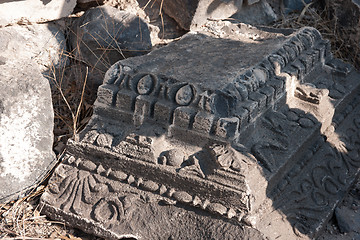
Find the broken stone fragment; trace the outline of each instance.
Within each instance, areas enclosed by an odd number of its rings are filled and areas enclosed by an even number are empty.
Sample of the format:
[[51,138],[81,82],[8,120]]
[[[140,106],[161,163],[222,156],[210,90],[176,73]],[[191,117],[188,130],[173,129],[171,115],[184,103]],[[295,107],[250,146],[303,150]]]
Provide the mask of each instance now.
[[76,58],[88,64],[89,66],[97,68],[105,72],[110,66],[120,59],[147,54],[151,50],[152,46],[148,25],[140,18],[134,14],[109,6],[105,5],[103,6],[90,9],[83,15],[74,21],[71,27],[70,38],[70,44]]
[[51,168],[55,162],[55,157],[52,151],[53,135],[53,111],[51,101],[50,87],[47,79],[42,76],[36,64],[29,60],[25,62],[11,60],[7,59],[4,63],[0,64],[0,173],[0,203],[15,199],[22,196],[35,184],[40,182]]
[[360,214],[359,212],[349,208],[345,206],[340,206],[342,207],[337,207],[335,210],[335,215],[337,223],[341,232],[344,233],[348,233],[352,231],[357,233],[360,229]]
[[196,30],[200,28],[209,20],[223,20],[229,18],[239,20],[242,22],[250,24],[266,24],[276,20],[278,18],[266,0],[249,0],[245,1],[241,0],[196,0],[192,1],[182,0],[170,0],[168,1],[164,1],[163,5],[164,12],[171,17],[185,30]]
[[32,0],[20,1],[2,0],[0,3],[0,27],[18,23],[32,23],[45,22],[59,19],[63,17],[66,17],[72,13],[77,1],[75,0]]
[[237,12],[233,15],[230,18],[235,20],[241,22],[254,25],[268,25],[277,20],[278,18],[272,7],[268,2],[275,2],[273,1],[262,0],[258,1],[252,1],[248,0],[248,3],[252,2],[252,5],[248,4],[249,5],[244,5],[241,10]]
[[209,0],[197,0],[193,1],[181,0],[173,0],[169,1],[164,1],[163,8],[165,13],[176,20],[181,27],[186,30],[194,30],[198,28],[203,24],[209,19],[224,19],[229,17],[241,9],[243,4],[243,0],[217,0],[213,1]]
[[33,24],[24,26],[20,25],[11,26],[0,28],[0,55],[8,59],[22,59],[26,61],[30,59],[37,63],[41,71],[49,70],[49,74],[56,68],[61,68],[68,64],[68,50],[67,50],[65,37],[63,32],[58,25],[51,23],[44,23],[40,24]]

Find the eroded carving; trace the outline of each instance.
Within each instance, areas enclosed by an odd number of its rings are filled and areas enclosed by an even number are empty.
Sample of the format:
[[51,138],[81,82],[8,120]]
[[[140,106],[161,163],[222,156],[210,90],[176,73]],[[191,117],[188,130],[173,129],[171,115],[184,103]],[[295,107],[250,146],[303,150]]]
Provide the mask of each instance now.
[[[70,141],[65,160],[53,178],[51,186],[43,201],[48,210],[55,209],[63,214],[88,219],[91,226],[109,234],[126,232],[130,229],[144,234],[144,230],[134,223],[149,215],[154,216],[171,231],[176,231],[167,219],[186,222],[190,219],[209,219],[212,223],[221,219],[226,226],[250,225],[264,233],[271,240],[276,224],[272,225],[265,220],[281,212],[283,219],[279,226],[286,226],[286,220],[292,226],[296,235],[312,237],[321,229],[336,204],[354,179],[360,166],[359,152],[360,146],[359,123],[357,114],[360,97],[356,97],[359,86],[355,71],[332,60],[328,41],[322,39],[317,30],[306,27],[289,36],[268,33],[269,38],[255,44],[262,55],[247,65],[236,61],[215,81],[209,73],[206,78],[202,78],[201,65],[194,70],[196,77],[187,69],[188,55],[193,51],[202,56],[203,50],[196,50],[190,39],[216,41],[205,36],[191,35],[176,43],[186,47],[176,49],[184,54],[175,59],[184,65],[181,73],[153,65],[156,56],[164,57],[161,49],[141,58],[124,60],[112,66],[106,74],[104,84],[100,87],[93,120],[80,135],[80,142]],[[249,45],[244,40],[241,53],[236,59],[247,59]],[[182,213],[173,218],[174,209],[181,209]],[[169,45],[165,49],[170,56],[173,45]],[[293,236],[290,230],[287,236]],[[183,50],[190,46],[190,51]]]
[[295,93],[295,97],[297,97],[302,100],[315,104],[319,104],[322,98],[327,96],[329,92],[327,89],[318,89],[313,86],[309,85],[302,85],[297,87]]
[[229,169],[229,168],[233,170],[238,171],[242,170],[241,166],[243,163],[240,154],[229,145],[227,144],[213,144],[208,147],[208,150],[212,159],[216,164],[219,168],[224,169]]

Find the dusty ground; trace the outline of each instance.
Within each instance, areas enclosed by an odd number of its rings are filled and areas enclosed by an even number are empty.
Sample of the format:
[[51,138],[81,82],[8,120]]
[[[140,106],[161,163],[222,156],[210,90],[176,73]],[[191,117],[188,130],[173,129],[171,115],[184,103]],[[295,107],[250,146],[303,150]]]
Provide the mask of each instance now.
[[[91,117],[92,111],[92,105],[96,97],[94,86],[89,86],[92,77],[97,78],[105,74],[87,69],[82,63],[73,64],[70,68],[58,70],[53,82],[57,82],[59,87],[53,89],[53,100],[55,115],[55,135],[54,150],[59,156],[65,147],[66,140],[82,129]],[[0,239],[62,239],[66,240],[73,239],[101,239],[86,234],[63,223],[50,220],[40,213],[38,202],[40,197],[46,186],[46,179],[31,193],[26,198],[0,205]],[[303,11],[291,14],[281,18],[274,26],[284,28],[288,27],[297,28],[304,26],[313,26],[320,30],[325,38],[331,39],[334,55],[359,67],[360,63],[358,42],[360,38],[359,24],[356,20],[349,25],[342,25],[340,21],[344,14],[339,7],[340,1],[325,1],[316,1],[319,5],[314,4],[306,6]],[[342,233],[335,215],[327,226],[323,234],[317,238],[321,240],[360,239],[360,227],[357,232],[353,229],[348,233]],[[355,184],[339,207],[350,209],[353,217],[360,216],[360,179]],[[157,33],[164,36],[174,36],[180,32],[173,29],[174,23],[170,20],[163,26],[156,16],[153,20],[161,30]],[[344,15],[359,14],[355,10],[350,13]],[[153,15],[159,14],[158,8]],[[168,32],[164,31],[165,27],[169,28]],[[143,6],[148,2],[144,0]],[[113,4],[118,1],[112,0]]]

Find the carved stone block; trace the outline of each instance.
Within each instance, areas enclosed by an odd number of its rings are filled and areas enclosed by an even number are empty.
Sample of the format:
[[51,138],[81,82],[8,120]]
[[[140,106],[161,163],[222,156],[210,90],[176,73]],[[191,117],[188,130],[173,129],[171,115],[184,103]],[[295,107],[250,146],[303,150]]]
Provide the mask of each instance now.
[[313,238],[319,233],[358,174],[360,163],[360,90],[359,73],[329,54],[329,45],[314,28],[304,28],[291,34],[279,31],[262,31],[249,26],[219,22],[218,27],[231,27],[234,31],[227,39],[219,38],[216,32],[189,33],[177,42],[156,50],[145,56],[119,61],[108,70],[95,105],[95,115],[79,136],[79,142],[70,141],[63,161],[50,181],[50,187],[41,200],[45,212],[52,218],[63,220],[88,232],[108,238],[126,237],[160,239],[200,239],[209,238],[218,239],[261,238],[278,239]]

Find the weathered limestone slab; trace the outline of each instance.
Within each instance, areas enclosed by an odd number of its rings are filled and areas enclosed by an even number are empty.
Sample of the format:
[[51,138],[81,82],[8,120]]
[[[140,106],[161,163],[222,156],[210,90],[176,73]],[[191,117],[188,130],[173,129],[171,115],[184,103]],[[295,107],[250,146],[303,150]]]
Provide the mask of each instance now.
[[52,151],[53,135],[53,113],[51,99],[50,87],[47,79],[42,76],[36,64],[30,60],[25,62],[10,60],[3,58],[0,62],[0,82],[1,86],[0,91],[0,202],[2,203],[8,200],[12,200],[23,195],[31,187],[40,181],[51,168],[54,163],[55,157]]
[[18,0],[14,1],[8,0],[0,0],[0,27],[18,23],[36,23],[49,21],[59,19],[67,16],[71,14],[76,4],[76,0]]
[[37,63],[41,71],[44,71],[50,69],[59,68],[62,66],[67,65],[69,52],[66,47],[66,42],[64,34],[60,27],[53,23],[42,23],[44,24],[18,25],[0,28],[0,55],[8,59],[21,59],[26,61],[31,59]]
[[[348,65],[332,57],[329,42],[323,39],[316,29],[304,28],[292,34],[277,30],[262,31],[249,26],[219,22],[217,27],[209,25],[206,33],[190,33],[177,42],[143,56],[119,61],[107,71],[103,84],[99,89],[93,118],[75,141],[70,141],[64,160],[51,179],[49,188],[41,200],[45,211],[51,218],[63,220],[88,232],[109,238],[126,237],[160,239],[237,239],[241,238],[260,239],[303,239],[315,237],[322,229],[358,174],[360,163],[360,123],[360,75]],[[219,38],[224,32],[232,32],[228,38]]]

